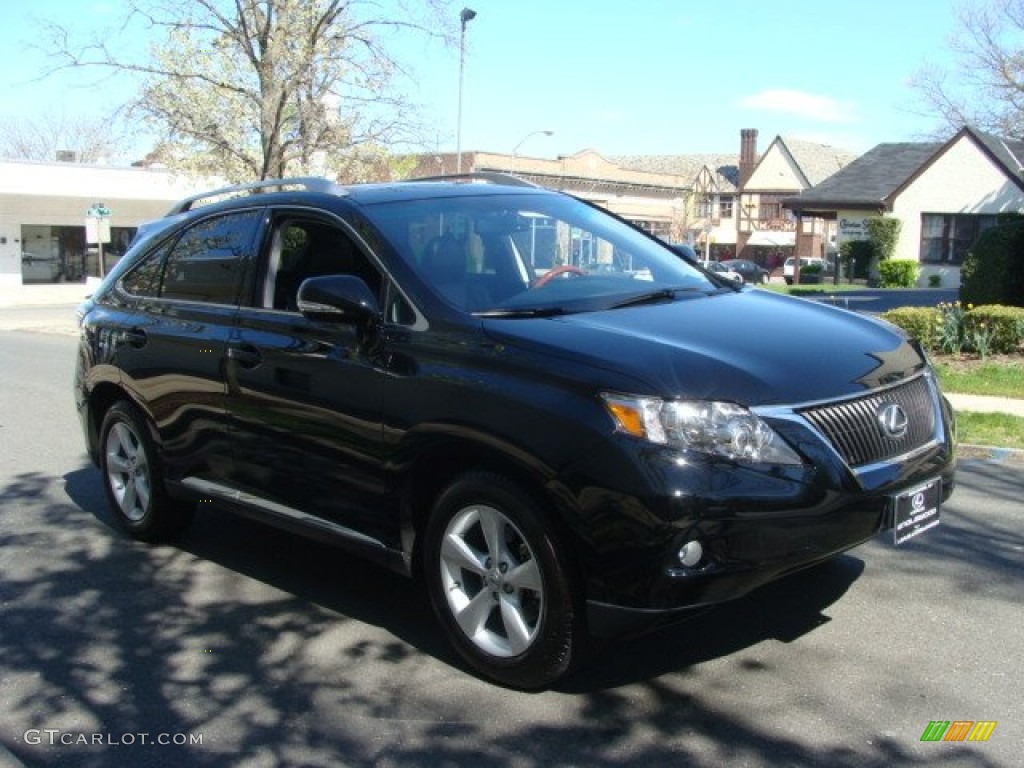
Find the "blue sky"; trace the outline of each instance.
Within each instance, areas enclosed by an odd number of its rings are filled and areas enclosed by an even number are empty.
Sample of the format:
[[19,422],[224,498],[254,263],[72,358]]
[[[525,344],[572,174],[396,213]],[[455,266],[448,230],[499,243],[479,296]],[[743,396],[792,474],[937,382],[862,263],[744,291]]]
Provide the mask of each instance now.
[[[474,9],[478,16],[468,23],[461,148],[509,153],[525,138],[519,153],[548,158],[592,148],[606,155],[738,152],[740,128],[758,128],[761,149],[776,135],[819,141],[858,152],[882,142],[922,139],[937,129],[908,83],[913,74],[926,67],[949,66],[946,42],[955,29],[959,0],[737,0],[634,0],[630,3],[592,0],[455,0],[451,7],[456,29],[463,4]],[[129,93],[128,81],[83,88],[81,76],[56,76],[37,82],[45,58],[31,45],[38,37],[37,19],[49,18],[82,30],[111,22],[118,0],[38,0],[30,5],[8,5],[0,32],[0,91],[7,95],[0,116],[103,115]],[[402,52],[418,82],[415,93],[431,125],[432,149],[454,150],[457,124],[458,50],[406,39]],[[550,129],[552,136],[530,134]]]

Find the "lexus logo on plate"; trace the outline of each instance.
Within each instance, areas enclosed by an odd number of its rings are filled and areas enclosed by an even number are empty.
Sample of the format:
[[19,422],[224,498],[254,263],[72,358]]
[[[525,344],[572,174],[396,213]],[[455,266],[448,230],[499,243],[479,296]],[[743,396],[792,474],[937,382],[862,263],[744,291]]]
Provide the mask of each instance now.
[[895,440],[903,437],[907,434],[909,420],[906,413],[900,405],[893,403],[889,403],[881,405],[877,412],[877,418],[883,433],[886,437]]

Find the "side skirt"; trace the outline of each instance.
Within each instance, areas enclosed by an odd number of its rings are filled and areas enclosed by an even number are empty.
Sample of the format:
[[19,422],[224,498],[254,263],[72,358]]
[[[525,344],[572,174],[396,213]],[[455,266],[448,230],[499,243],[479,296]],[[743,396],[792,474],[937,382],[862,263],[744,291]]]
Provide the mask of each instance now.
[[380,564],[403,575],[411,576],[411,559],[402,552],[387,547],[383,542],[354,530],[322,518],[233,487],[190,476],[175,484],[190,497],[222,503],[232,511],[248,518],[310,538],[334,545]]

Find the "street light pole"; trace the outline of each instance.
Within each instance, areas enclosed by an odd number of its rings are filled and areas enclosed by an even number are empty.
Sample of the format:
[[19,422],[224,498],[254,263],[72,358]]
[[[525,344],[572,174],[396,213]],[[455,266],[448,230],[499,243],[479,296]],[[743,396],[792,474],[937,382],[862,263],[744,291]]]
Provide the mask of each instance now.
[[540,135],[551,136],[554,132],[550,130],[537,130],[528,134],[519,141],[512,150],[511,165],[510,173],[515,173],[516,167],[516,162],[519,150],[524,143],[529,139],[534,136]]
[[458,99],[457,130],[457,145],[456,149],[457,157],[457,173],[461,174],[462,166],[461,136],[462,130],[462,116],[463,94],[465,47],[466,24],[477,16],[476,12],[469,8],[463,8],[460,14],[461,25],[460,44],[459,78]]

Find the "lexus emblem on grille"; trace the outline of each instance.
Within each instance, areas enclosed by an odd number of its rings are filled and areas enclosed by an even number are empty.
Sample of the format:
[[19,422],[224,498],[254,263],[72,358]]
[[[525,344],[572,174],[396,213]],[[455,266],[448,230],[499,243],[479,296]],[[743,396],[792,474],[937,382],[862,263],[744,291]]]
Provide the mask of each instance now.
[[907,415],[903,408],[899,405],[895,403],[888,403],[881,406],[877,412],[877,418],[883,434],[890,439],[896,440],[905,436],[907,432],[909,423]]

